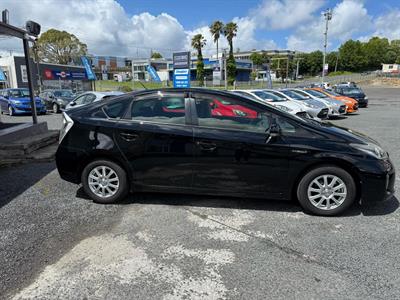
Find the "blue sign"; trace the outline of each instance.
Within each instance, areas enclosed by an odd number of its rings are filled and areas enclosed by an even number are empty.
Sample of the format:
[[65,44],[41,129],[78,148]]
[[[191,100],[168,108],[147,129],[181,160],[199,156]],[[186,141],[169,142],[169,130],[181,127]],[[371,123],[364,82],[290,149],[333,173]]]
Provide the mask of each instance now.
[[190,86],[190,69],[175,69],[174,72],[173,77],[174,87],[177,88],[189,88]]
[[153,81],[160,82],[161,82],[161,80],[156,71],[151,65],[148,65],[146,68]]
[[2,69],[0,67],[0,81],[6,81],[6,78],[4,73]]
[[96,77],[94,72],[93,71],[89,61],[87,57],[86,56],[82,56],[81,59],[82,63],[85,68],[88,80],[96,80]]

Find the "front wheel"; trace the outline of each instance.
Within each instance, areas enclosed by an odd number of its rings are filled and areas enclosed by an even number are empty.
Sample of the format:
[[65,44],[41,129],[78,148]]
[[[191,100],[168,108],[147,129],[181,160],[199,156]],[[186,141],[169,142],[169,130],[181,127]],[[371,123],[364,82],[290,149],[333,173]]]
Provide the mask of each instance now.
[[97,160],[88,164],[83,171],[81,179],[84,190],[95,202],[106,204],[113,203],[121,200],[128,194],[128,187],[126,171],[117,164],[111,161],[105,160]]
[[52,109],[53,113],[56,114],[59,112],[59,108],[58,104],[54,103],[53,102]]
[[304,210],[317,215],[330,216],[336,215],[341,213],[349,207],[354,201],[356,197],[356,186],[353,177],[348,172],[341,168],[334,166],[323,166],[310,170],[300,181],[297,190],[297,196],[300,203]]

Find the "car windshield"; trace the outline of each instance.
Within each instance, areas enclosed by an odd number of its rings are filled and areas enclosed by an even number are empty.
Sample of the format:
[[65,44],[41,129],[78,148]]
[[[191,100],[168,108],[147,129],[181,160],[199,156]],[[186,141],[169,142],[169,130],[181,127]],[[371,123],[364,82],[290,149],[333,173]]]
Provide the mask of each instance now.
[[249,99],[254,100],[259,100],[253,95],[245,92],[239,91],[234,91],[233,93],[241,96],[246,97]]
[[55,91],[54,94],[56,97],[73,97],[73,95],[72,91],[68,90],[59,90],[61,91]]
[[307,89],[307,93],[311,94],[313,96],[320,98],[327,98],[329,97],[325,94],[316,90],[310,90],[312,89],[308,90]]
[[295,91],[289,90],[282,90],[284,91],[280,91],[284,94],[296,100],[308,100],[311,98],[308,96],[306,96],[299,93]]
[[356,88],[343,88],[343,92],[346,94],[358,94],[363,92],[360,89]]
[[333,96],[343,96],[331,90],[328,91],[324,91]]
[[255,91],[254,94],[264,100],[274,102],[279,102],[286,101],[286,99],[285,99],[280,96],[274,94],[270,92],[262,91]]
[[29,97],[30,95],[29,90],[27,89],[12,89],[8,92],[10,92],[10,97],[15,98],[20,98]]

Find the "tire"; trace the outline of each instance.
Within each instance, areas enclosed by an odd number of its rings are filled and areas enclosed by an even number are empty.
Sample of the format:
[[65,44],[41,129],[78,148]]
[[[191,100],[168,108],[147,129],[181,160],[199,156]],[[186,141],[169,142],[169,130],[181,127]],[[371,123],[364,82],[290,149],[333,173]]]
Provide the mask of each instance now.
[[57,103],[53,103],[52,108],[52,112],[56,114],[59,112],[59,107]]
[[300,204],[306,212],[323,216],[332,216],[340,214],[348,208],[355,200],[357,191],[355,182],[352,176],[342,168],[331,165],[325,165],[313,169],[306,173],[300,181],[297,188],[297,197]]
[[9,116],[14,116],[15,112],[14,114],[14,108],[13,110],[12,106],[8,106],[8,110]]
[[[105,204],[115,203],[123,199],[128,194],[129,188],[127,181],[127,175],[124,169],[114,162],[106,160],[97,160],[88,164],[84,169],[82,173],[81,180],[84,190],[89,197],[95,202]],[[106,175],[111,177],[108,179],[101,180],[104,176],[104,169]],[[97,193],[94,189],[98,189]],[[95,179],[97,176],[98,180]]]

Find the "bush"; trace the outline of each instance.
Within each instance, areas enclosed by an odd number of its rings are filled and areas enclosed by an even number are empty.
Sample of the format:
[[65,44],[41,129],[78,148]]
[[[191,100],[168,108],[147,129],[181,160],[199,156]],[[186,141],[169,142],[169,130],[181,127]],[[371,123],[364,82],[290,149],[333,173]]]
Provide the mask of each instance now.
[[331,72],[327,75],[330,76],[346,75],[350,75],[354,73],[347,71],[337,71],[335,72]]
[[125,93],[131,92],[134,90],[130,87],[125,85],[120,87],[120,91],[124,92]]

